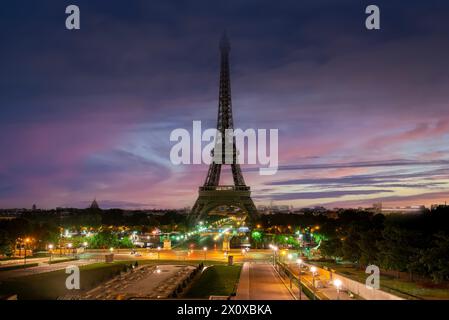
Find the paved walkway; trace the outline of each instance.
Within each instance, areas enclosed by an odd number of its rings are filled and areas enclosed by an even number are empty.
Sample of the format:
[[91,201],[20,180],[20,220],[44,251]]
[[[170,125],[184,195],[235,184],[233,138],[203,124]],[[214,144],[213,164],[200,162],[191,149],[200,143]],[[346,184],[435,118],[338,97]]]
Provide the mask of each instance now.
[[[0,267],[5,267],[24,264],[25,260],[22,258],[20,259],[16,259],[6,260],[0,261]],[[26,260],[26,263],[41,263],[46,262],[50,259],[48,257],[42,258],[32,258],[28,257]]]
[[11,270],[7,271],[0,271],[0,280],[5,280],[13,278],[49,272],[60,270],[72,265],[75,265],[79,267],[85,265],[86,265],[98,262],[95,260],[73,260],[75,261],[62,262],[55,264],[43,264],[39,266],[22,269]]
[[[301,277],[301,282],[313,291],[314,286],[313,282],[315,279],[315,288],[314,292],[320,299],[337,300],[354,300],[348,295],[348,291],[342,290],[338,293],[338,292],[334,286],[332,280],[323,273],[321,268],[317,268],[317,274],[314,278],[310,271],[304,272],[303,270]],[[296,265],[289,263],[290,268],[295,275],[298,276],[298,269]],[[312,266],[307,264],[308,268]]]
[[272,265],[266,262],[261,263],[249,262],[245,262],[242,269],[236,295],[235,300],[293,300],[293,296],[282,281],[272,266]]

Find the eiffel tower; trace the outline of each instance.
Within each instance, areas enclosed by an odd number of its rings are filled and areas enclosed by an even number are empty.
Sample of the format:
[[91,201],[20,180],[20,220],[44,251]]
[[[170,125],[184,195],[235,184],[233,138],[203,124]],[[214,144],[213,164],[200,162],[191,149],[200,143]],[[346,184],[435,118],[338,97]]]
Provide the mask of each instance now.
[[[237,158],[238,154],[235,137],[229,134],[228,129],[233,129],[233,123],[231,95],[229,57],[230,47],[230,43],[225,33],[221,39],[220,44],[221,62],[219,96],[219,103],[217,125],[217,135],[215,147],[212,151],[212,159],[204,185],[199,188],[199,196],[189,216],[189,221],[193,222],[202,219],[210,213],[211,211],[220,206],[236,207],[252,221],[257,215],[257,210],[250,196],[251,192],[250,187],[246,185]],[[219,185],[222,165],[230,165],[234,184],[232,185]]]

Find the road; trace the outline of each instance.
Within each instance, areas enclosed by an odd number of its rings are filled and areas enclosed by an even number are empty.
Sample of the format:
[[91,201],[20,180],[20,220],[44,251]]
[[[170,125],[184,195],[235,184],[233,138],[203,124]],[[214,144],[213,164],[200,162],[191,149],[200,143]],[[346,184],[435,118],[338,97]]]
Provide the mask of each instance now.
[[[25,261],[22,257],[21,259],[16,259],[6,260],[0,261],[0,267],[4,267],[17,265],[21,265],[25,263]],[[27,258],[26,260],[26,264],[33,263],[40,263],[48,261],[49,259],[48,257],[44,257],[42,258]]]
[[235,300],[293,300],[294,298],[292,294],[287,287],[282,281],[270,263],[266,262],[245,262],[243,266]]
[[[221,249],[210,249],[206,252],[203,250],[159,250],[152,249],[150,250],[138,250],[139,256],[130,255],[130,250],[122,250],[113,253],[116,260],[170,260],[186,261],[197,260],[195,261],[207,260],[227,262],[229,256],[234,256],[234,262],[239,263],[247,261],[252,261],[256,260],[261,261],[269,261],[272,257],[272,252],[268,250],[251,250],[248,252],[242,253],[241,249],[232,249],[225,254]],[[88,250],[87,253],[94,255],[100,255],[99,252]]]

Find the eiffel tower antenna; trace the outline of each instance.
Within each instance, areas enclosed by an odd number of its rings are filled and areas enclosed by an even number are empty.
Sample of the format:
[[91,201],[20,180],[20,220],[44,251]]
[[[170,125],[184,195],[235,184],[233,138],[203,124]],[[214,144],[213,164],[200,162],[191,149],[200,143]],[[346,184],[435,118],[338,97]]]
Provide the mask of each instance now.
[[[218,114],[217,121],[217,134],[216,145],[212,152],[213,160],[209,167],[208,173],[203,186],[199,188],[199,196],[190,214],[190,220],[198,220],[217,207],[224,205],[238,207],[252,219],[257,215],[257,211],[253,202],[250,196],[250,187],[245,184],[240,165],[237,160],[238,151],[236,147],[236,142],[235,137],[227,135],[227,129],[234,129],[232,109],[230,72],[230,65],[229,54],[231,50],[230,41],[225,31],[220,40],[219,48],[220,50],[220,69]],[[234,185],[229,186],[224,186],[220,185],[220,180],[221,170],[223,165],[230,165],[231,167]]]

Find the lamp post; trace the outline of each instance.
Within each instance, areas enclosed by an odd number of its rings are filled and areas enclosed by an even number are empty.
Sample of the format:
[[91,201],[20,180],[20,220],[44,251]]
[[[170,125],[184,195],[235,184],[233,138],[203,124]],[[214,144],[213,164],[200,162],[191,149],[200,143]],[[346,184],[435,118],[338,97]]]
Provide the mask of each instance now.
[[50,262],[51,264],[52,258],[52,254],[53,244],[49,244],[48,247],[50,255],[49,263]]
[[298,282],[299,296],[299,300],[302,300],[302,293],[301,276],[301,268],[303,261],[302,259],[297,259],[298,269],[299,269],[298,276]]
[[204,261],[206,261],[207,256],[207,252],[208,248],[207,247],[203,247],[204,255]]
[[26,264],[27,252],[27,246],[30,241],[30,240],[31,239],[27,238],[25,240],[25,250],[24,261],[24,265]]
[[71,251],[72,247],[72,243],[68,243],[67,246],[69,249],[69,253],[72,253],[72,249]]
[[276,264],[276,253],[278,249],[278,247],[276,246],[272,246],[273,254],[273,266],[277,265]]
[[312,273],[312,277],[313,277],[312,283],[314,295],[314,300],[316,299],[316,295],[315,278],[315,274],[317,270],[315,266],[312,266],[310,269]]
[[337,280],[333,280],[335,281],[333,282],[337,290],[337,300],[340,300],[340,291],[342,283],[343,282],[339,279],[335,279]]
[[159,245],[157,248],[158,256],[158,260],[160,260],[160,252],[161,248]]

